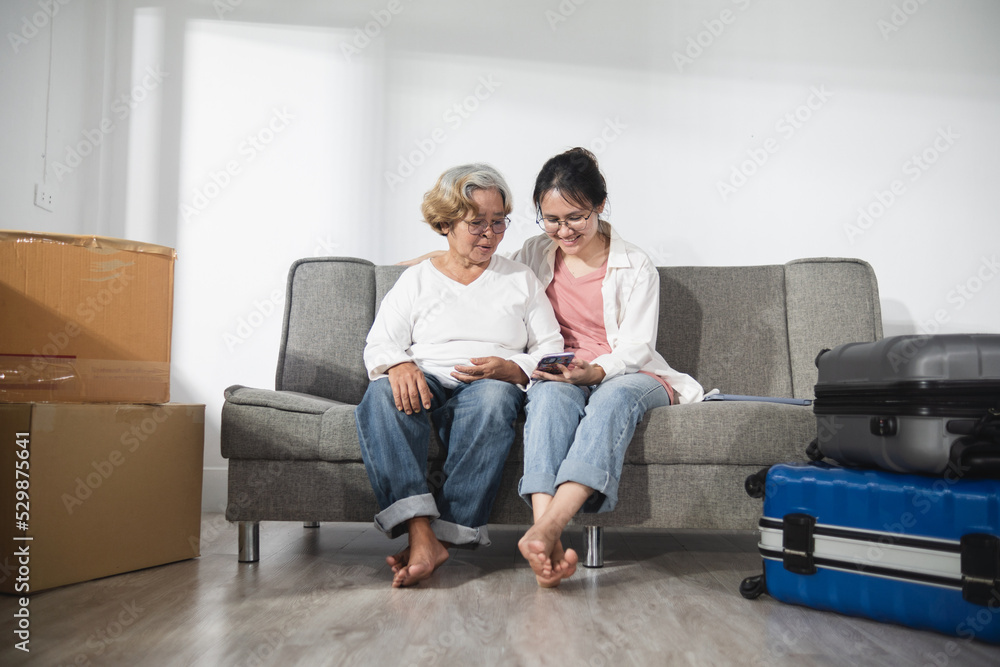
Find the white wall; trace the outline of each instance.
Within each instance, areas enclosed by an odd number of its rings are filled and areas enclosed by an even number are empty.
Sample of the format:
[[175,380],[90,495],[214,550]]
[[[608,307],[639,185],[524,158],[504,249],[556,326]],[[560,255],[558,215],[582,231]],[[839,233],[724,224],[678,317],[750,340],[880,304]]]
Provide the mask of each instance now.
[[[100,129],[104,103],[105,45],[110,37],[107,28],[107,5],[106,1],[57,3],[47,10],[35,2],[0,2],[0,89],[3,99],[0,109],[0,224],[3,228],[72,233],[107,233],[111,228],[101,209],[102,134]],[[34,206],[34,185],[43,182],[55,194],[55,212],[48,212]],[[84,136],[86,132],[98,129],[93,143]],[[86,143],[81,157],[75,148],[80,142]],[[66,165],[65,170],[55,167],[56,163]]]
[[[661,264],[708,265],[779,263],[806,256],[857,256],[870,262],[878,273],[887,335],[912,332],[1000,332],[1000,238],[996,186],[1000,170],[1000,4],[989,0],[942,2],[907,0],[530,1],[486,2],[387,0],[348,2],[233,0],[177,2],[69,1],[50,19],[35,1],[18,0],[0,5],[0,86],[4,93],[0,142],[0,227],[123,236],[177,247],[172,398],[207,403],[205,508],[215,510],[225,503],[225,463],[218,450],[222,390],[231,383],[273,387],[285,274],[292,259],[309,255],[355,255],[388,264],[442,245],[419,221],[419,198],[442,170],[459,162],[489,160],[505,173],[515,192],[515,224],[504,243],[513,246],[534,232],[529,199],[535,173],[546,157],[578,144],[594,149],[609,180],[611,222]],[[112,127],[69,174],[53,167],[104,123]],[[55,213],[32,206],[33,185],[43,180],[57,191]]]

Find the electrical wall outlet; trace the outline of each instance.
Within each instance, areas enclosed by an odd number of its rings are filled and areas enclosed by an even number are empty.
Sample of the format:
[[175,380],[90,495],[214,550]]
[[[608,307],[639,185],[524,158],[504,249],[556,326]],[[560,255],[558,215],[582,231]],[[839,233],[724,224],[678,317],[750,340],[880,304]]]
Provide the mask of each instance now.
[[54,198],[53,191],[43,184],[36,184],[35,189],[34,204],[40,208],[52,212],[54,211]]

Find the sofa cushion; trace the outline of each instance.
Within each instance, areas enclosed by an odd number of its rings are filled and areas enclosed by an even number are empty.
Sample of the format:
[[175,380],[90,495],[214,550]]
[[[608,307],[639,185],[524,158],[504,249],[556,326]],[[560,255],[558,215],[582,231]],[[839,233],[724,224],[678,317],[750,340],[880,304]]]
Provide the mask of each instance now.
[[807,446],[816,435],[816,419],[810,407],[775,403],[716,401],[657,408],[647,412],[626,452],[626,463],[639,465],[668,464],[770,465],[777,461],[802,460]]
[[[815,417],[809,407],[772,403],[740,402],[709,402],[658,408],[646,413],[626,453],[626,463],[635,465],[674,464],[767,465],[777,461],[801,459],[806,447],[817,431]],[[224,416],[223,456],[235,459],[361,461],[354,417],[354,406],[307,395],[234,386],[227,389]],[[516,424],[518,434],[508,461],[523,461],[522,416]],[[432,429],[430,460],[443,460],[443,446]]]
[[[233,459],[350,461],[358,462],[362,460],[354,416],[355,405],[291,392],[257,389],[234,385],[225,390],[222,425],[222,456]],[[443,459],[440,442],[433,433],[430,454],[432,460]]]

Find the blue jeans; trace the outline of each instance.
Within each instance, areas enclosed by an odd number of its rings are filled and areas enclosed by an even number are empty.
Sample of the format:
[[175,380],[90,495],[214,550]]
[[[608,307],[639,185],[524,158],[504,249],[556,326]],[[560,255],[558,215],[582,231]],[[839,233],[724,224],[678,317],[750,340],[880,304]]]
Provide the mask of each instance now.
[[[409,415],[395,408],[389,378],[381,378],[370,384],[355,414],[362,455],[369,478],[382,511],[374,517],[376,526],[392,538],[406,532],[408,519],[422,516],[430,518],[432,529],[439,540],[457,545],[486,546],[490,544],[486,525],[500,482],[503,466],[514,438],[514,422],[524,399],[524,393],[518,386],[502,381],[485,379],[447,389],[434,377],[427,375],[426,380],[432,394],[431,410]],[[428,450],[432,423],[447,450],[443,470],[428,474]]]
[[584,512],[604,512],[612,510],[618,502],[618,487],[626,450],[638,424],[648,409],[671,404],[667,392],[657,380],[644,374],[632,373],[617,376],[594,386],[579,386],[562,382],[544,381],[534,384],[527,393],[526,420],[524,431],[524,474],[519,483],[518,494],[530,505],[533,492],[554,495],[557,487],[567,481],[577,482],[596,491],[583,506]]

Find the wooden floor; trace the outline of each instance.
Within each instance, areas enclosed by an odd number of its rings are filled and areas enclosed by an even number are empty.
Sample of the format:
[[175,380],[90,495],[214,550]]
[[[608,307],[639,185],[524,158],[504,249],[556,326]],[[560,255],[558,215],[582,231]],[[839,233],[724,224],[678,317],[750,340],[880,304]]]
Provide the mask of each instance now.
[[[13,597],[0,596],[0,664],[5,665],[459,665],[593,665],[1000,665],[1000,647],[777,603],[767,596],[748,602],[737,593],[741,579],[760,570],[754,532],[659,532],[606,529],[605,568],[581,571],[557,590],[541,590],[515,548],[521,531],[512,527],[491,527],[492,547],[476,551],[454,550],[452,558],[429,581],[414,589],[393,589],[384,557],[399,547],[367,524],[326,524],[315,530],[292,523],[261,524],[261,561],[252,565],[236,563],[236,529],[217,514],[204,515],[201,558],[34,594],[31,599],[31,654],[13,649]],[[580,534],[575,528],[568,538],[579,546]]]

